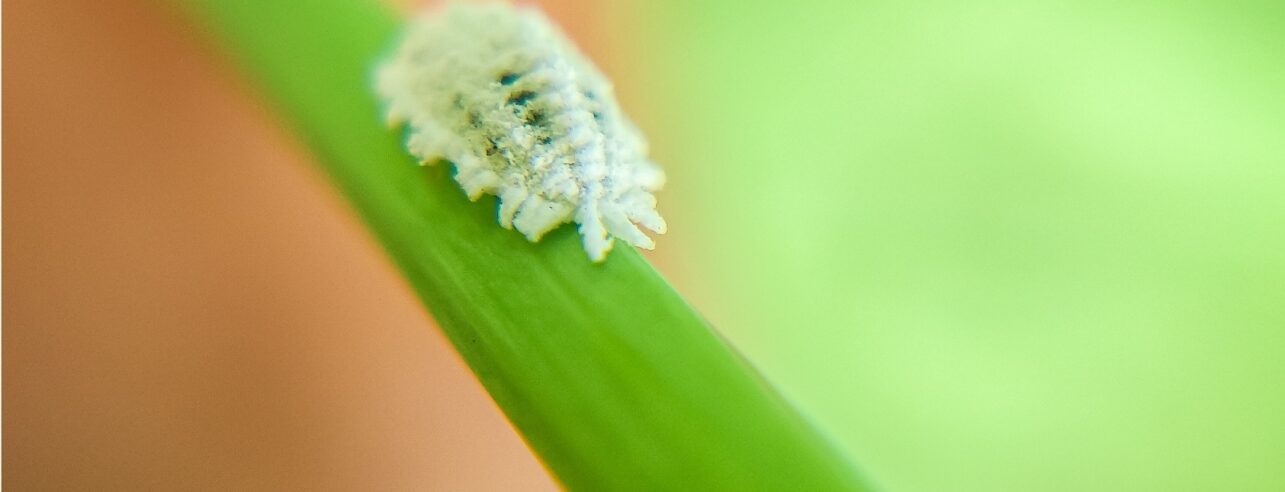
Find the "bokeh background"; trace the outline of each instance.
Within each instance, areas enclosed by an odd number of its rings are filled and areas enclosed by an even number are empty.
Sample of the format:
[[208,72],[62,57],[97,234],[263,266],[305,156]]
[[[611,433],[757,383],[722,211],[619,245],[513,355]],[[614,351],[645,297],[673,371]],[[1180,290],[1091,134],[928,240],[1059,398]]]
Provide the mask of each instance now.
[[[1279,2],[775,1],[538,1],[614,79],[626,110],[642,125],[671,178],[660,204],[672,227],[652,257],[671,282],[885,490],[1280,490],[1285,487],[1285,5]],[[164,3],[148,0],[4,1],[4,484],[18,490],[120,489],[537,490],[555,488],[300,146],[219,56]]]

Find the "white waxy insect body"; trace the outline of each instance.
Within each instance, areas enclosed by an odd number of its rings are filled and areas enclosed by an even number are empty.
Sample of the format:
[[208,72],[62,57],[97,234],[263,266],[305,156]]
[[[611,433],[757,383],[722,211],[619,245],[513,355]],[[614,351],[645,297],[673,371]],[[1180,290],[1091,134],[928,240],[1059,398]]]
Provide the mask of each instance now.
[[605,77],[538,11],[504,5],[458,5],[414,20],[394,55],[378,72],[378,91],[385,100],[390,124],[409,124],[408,151],[426,165],[443,158],[456,165],[456,180],[472,200],[489,193],[500,197],[499,224],[517,229],[533,242],[562,223],[577,221],[587,255],[596,262],[605,258],[616,237],[649,250],[654,243],[638,226],[662,234],[667,226],[656,210],[654,193],[664,184],[664,172],[646,157],[646,144],[637,128],[623,116]]

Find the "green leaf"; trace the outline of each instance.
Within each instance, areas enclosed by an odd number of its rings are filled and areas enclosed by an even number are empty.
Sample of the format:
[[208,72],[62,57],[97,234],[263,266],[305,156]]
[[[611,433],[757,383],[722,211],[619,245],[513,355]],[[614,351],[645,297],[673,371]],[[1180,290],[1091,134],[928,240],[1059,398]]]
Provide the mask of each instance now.
[[403,149],[400,132],[385,128],[370,87],[371,67],[394,41],[399,20],[380,6],[358,0],[271,1],[263,0],[183,0],[179,2],[231,55],[313,149],[321,163],[356,208],[490,394],[552,472],[569,488],[585,490],[858,490],[863,488],[852,466],[761,379],[634,250],[619,245],[603,265],[587,261],[572,227],[564,227],[535,244],[496,224],[494,199],[469,202],[450,177],[450,166],[418,167]]

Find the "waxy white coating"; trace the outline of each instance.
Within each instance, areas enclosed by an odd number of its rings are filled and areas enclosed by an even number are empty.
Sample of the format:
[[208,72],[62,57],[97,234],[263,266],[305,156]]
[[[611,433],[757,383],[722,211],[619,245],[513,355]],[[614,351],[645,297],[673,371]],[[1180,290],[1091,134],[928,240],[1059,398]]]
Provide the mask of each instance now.
[[379,68],[376,88],[386,104],[389,123],[409,125],[408,151],[426,165],[444,159],[456,165],[456,180],[473,201],[487,193],[500,197],[499,224],[517,229],[533,242],[565,222],[577,221],[585,249],[592,261],[603,261],[616,238],[649,250],[655,244],[638,226],[663,234],[667,225],[657,212],[654,192],[663,186],[665,173],[646,157],[646,143],[637,128],[623,116],[605,77],[537,10],[499,4],[459,5],[427,14],[412,22],[393,57]]

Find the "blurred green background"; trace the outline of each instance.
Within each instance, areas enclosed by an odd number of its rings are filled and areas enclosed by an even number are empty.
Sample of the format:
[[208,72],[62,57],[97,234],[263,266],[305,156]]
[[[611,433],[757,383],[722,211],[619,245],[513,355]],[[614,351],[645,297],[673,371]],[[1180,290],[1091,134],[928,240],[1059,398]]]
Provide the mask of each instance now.
[[671,178],[661,202],[673,224],[656,254],[667,272],[698,307],[886,490],[1285,490],[1285,2],[1209,2],[843,1],[769,2],[668,0],[614,11],[614,22],[629,26],[644,18],[635,49],[642,55],[621,92],[645,95],[648,107],[635,108]]
[[[645,130],[670,177],[659,203],[671,226],[651,258],[690,300],[886,491],[1285,491],[1285,2],[1185,2],[537,0],[615,80],[626,110]],[[516,436],[306,151],[230,65],[165,2],[150,0],[5,0],[4,217],[4,486],[37,490],[554,490],[554,483]],[[434,0],[386,0],[405,8]]]

